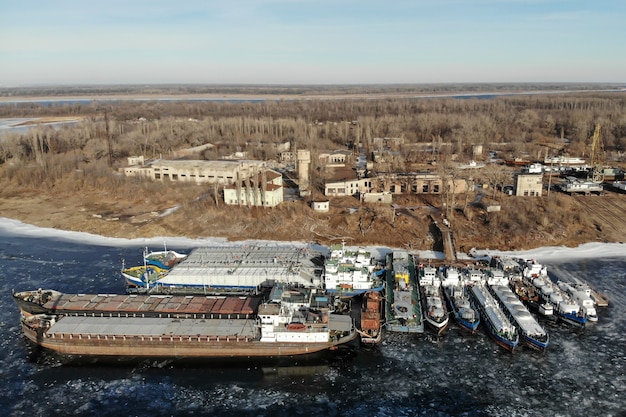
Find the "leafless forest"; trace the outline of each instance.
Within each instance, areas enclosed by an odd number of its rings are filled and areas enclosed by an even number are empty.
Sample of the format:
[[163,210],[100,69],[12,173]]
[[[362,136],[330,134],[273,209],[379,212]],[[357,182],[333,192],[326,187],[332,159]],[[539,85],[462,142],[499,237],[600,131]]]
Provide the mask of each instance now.
[[[604,148],[610,158],[618,158],[626,149],[626,93],[587,93],[577,94],[497,97],[486,99],[464,99],[448,98],[410,99],[274,100],[269,98],[262,102],[156,101],[120,101],[49,105],[30,103],[6,104],[0,106],[0,117],[38,117],[67,116],[82,117],[82,122],[59,128],[41,125],[23,134],[6,134],[0,142],[0,164],[11,162],[12,169],[4,172],[5,180],[31,181],[35,184],[55,180],[69,171],[112,158],[112,164],[124,163],[126,156],[140,154],[150,157],[168,156],[172,150],[212,143],[218,145],[201,155],[210,160],[245,148],[256,159],[276,159],[270,143],[289,141],[297,147],[305,147],[315,152],[360,145],[368,147],[374,137],[404,137],[403,157],[409,163],[455,154],[459,160],[474,159],[470,145],[483,144],[486,150],[493,149],[508,157],[527,153],[532,159],[564,152],[574,156],[588,156],[591,136],[597,123],[602,125]],[[433,143],[436,156],[420,153],[414,144]],[[29,174],[23,179],[19,174],[21,167],[27,167]]]
[[[393,93],[406,92],[406,88],[372,86],[365,89],[342,87],[312,91],[307,87],[242,89],[223,87],[219,94],[265,94],[264,99],[214,101],[194,99],[157,100],[121,100],[73,101],[41,104],[36,102],[1,103],[0,118],[77,118],[78,122],[57,127],[38,125],[23,133],[4,133],[0,140],[0,176],[4,185],[3,196],[19,196],[26,192],[84,193],[93,189],[103,190],[116,200],[131,192],[134,199],[142,195],[166,195],[168,186],[121,177],[112,169],[125,164],[127,156],[168,157],[175,150],[210,143],[216,146],[203,152],[199,158],[216,159],[244,149],[251,158],[270,160],[279,158],[272,143],[291,142],[294,147],[310,149],[313,153],[357,146],[372,150],[372,139],[378,137],[399,137],[405,139],[400,151],[401,158],[391,168],[404,171],[417,165],[454,157],[458,162],[489,157],[486,151],[495,150],[500,158],[523,156],[534,159],[557,155],[588,156],[595,126],[602,125],[604,158],[609,163],[622,164],[626,147],[626,92],[591,92],[577,93],[491,96],[487,98],[411,98],[393,97],[363,98],[361,94]],[[547,229],[558,223],[546,213],[563,209],[565,202],[545,201],[541,217],[532,221]],[[180,186],[176,192],[190,200],[200,193],[192,187]],[[481,221],[483,225],[507,222],[494,215]],[[298,99],[302,93],[331,95],[320,99]],[[485,150],[482,156],[472,155],[472,145],[482,144]],[[370,212],[366,215],[389,222],[387,214]],[[85,91],[64,92],[78,96],[98,93],[89,89]],[[31,91],[31,95],[55,96],[51,91]],[[466,214],[465,221],[477,220],[472,214]],[[340,100],[331,96],[338,93],[345,94]],[[198,89],[176,93],[198,93]],[[309,230],[322,230],[313,224]],[[527,212],[538,211],[529,205]],[[130,95],[138,91],[122,91]],[[255,211],[254,217],[264,217]],[[262,230],[256,236],[263,239]]]

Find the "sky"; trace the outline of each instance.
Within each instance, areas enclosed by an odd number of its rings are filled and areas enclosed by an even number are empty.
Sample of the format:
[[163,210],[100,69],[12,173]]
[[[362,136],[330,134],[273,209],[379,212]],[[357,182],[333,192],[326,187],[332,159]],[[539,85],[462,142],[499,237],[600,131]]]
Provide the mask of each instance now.
[[626,0],[218,0],[116,0],[96,1],[74,0],[0,0],[0,87],[49,84],[149,84],[180,83],[220,84],[365,84],[499,82],[626,82]]

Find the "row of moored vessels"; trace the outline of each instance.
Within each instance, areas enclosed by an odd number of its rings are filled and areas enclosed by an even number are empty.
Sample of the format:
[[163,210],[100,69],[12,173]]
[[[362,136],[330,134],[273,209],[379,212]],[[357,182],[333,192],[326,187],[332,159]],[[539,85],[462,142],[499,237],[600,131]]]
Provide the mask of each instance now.
[[[79,356],[212,358],[288,357],[335,349],[356,339],[358,334],[354,319],[338,309],[334,298],[321,288],[321,277],[314,261],[317,254],[305,247],[290,245],[250,245],[197,248],[187,255],[170,250],[143,253],[142,265],[128,268],[123,267],[121,272],[128,289],[127,294],[66,294],[49,289],[13,293],[13,297],[20,309],[23,334],[34,343],[62,355]],[[383,336],[370,328],[367,334],[374,343]]]
[[[452,266],[435,267],[413,255],[400,253],[401,262],[392,261],[387,288],[388,307],[385,328],[390,331],[413,332],[423,332],[424,324],[440,336],[447,328],[449,319],[453,318],[462,329],[474,334],[481,323],[497,343],[512,352],[521,344],[540,351],[545,350],[549,343],[549,335],[536,317],[550,321],[558,321],[580,328],[590,321],[597,321],[595,303],[590,287],[581,280],[553,282],[547,274],[547,268],[533,260],[494,257],[484,266],[459,268]],[[421,302],[421,309],[415,307]]]
[[72,356],[159,357],[191,358],[274,357],[302,355],[336,348],[355,339],[356,331],[350,316],[335,313],[323,295],[309,289],[275,286],[263,302],[259,296],[172,295],[124,294],[65,294],[52,290],[27,291],[13,294],[22,314],[22,329],[26,337],[36,344],[59,354]]
[[[122,269],[130,293],[124,295],[88,294],[64,294],[50,289],[13,293],[20,308],[24,334],[37,345],[68,355],[212,357],[266,357],[290,356],[337,348],[359,337],[363,344],[378,344],[384,332],[423,333],[426,326],[437,335],[444,334],[452,318],[462,329],[474,334],[481,323],[497,344],[512,352],[521,343],[539,351],[547,348],[550,337],[528,309],[545,319],[556,319],[580,327],[597,318],[589,287],[579,281],[552,283],[545,268],[534,261],[493,258],[490,266],[458,268],[451,266],[436,267],[405,250],[386,253],[384,260],[377,260],[365,249],[349,249],[343,244],[333,246],[325,258],[323,272],[308,249],[276,246],[255,246],[199,248],[186,255],[173,251],[143,252],[143,266]],[[345,300],[356,297],[361,301],[359,311],[340,309]]]

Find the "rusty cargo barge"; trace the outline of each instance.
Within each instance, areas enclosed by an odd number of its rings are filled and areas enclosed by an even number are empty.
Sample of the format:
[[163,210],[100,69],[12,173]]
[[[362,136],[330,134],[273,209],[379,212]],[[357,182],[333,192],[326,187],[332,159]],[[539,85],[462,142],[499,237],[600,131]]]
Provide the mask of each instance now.
[[53,293],[39,304],[42,311],[32,311],[38,300],[29,299],[27,292],[13,294],[22,312],[21,326],[25,336],[35,344],[61,355],[115,357],[225,358],[275,358],[309,354],[326,350],[332,350],[355,339],[357,334],[351,317],[332,313],[310,290],[276,288],[264,303],[257,297],[165,296],[135,295],[97,295]]
[[124,294],[68,294],[53,290],[37,290],[13,293],[13,298],[20,310],[21,316],[27,316],[39,314],[60,315],[87,315],[137,317],[202,318],[213,319],[225,318],[232,319],[254,318],[261,301],[261,296],[206,296]]

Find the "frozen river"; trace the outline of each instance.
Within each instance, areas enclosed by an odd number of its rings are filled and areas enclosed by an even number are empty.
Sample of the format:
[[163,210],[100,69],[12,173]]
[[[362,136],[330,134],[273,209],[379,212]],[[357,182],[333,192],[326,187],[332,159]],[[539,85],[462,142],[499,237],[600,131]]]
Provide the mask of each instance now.
[[[544,324],[550,335],[550,345],[544,354],[522,349],[512,355],[499,348],[482,329],[475,335],[469,335],[452,325],[444,336],[387,334],[382,345],[373,349],[359,348],[291,363],[183,363],[145,361],[140,363],[111,365],[98,363],[66,364],[28,345],[20,332],[18,309],[11,299],[11,291],[51,288],[66,292],[120,293],[125,289],[119,270],[124,258],[127,264],[138,264],[145,244],[156,250],[163,240],[136,240],[114,239],[35,228],[0,218],[0,350],[0,406],[5,416],[118,415],[158,416],[165,415],[292,416],[616,416],[626,414],[626,254],[619,246],[597,245],[583,251],[549,248],[531,253],[552,272],[572,274],[583,278],[610,296],[611,306],[599,310],[599,320],[580,332],[562,325]],[[198,241],[168,238],[168,247],[183,251],[192,247],[225,242],[218,240]]]

